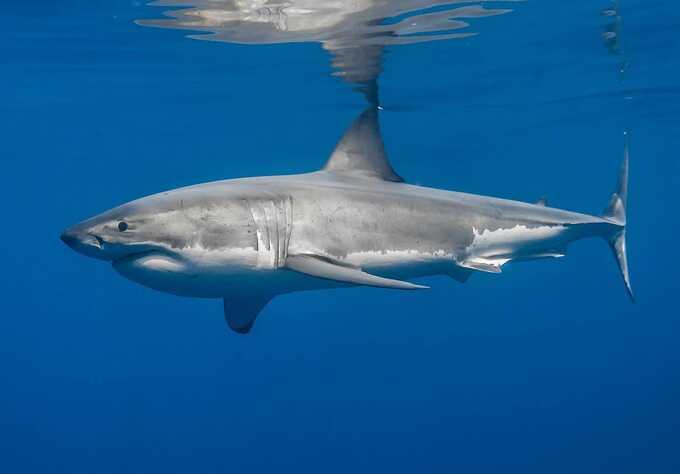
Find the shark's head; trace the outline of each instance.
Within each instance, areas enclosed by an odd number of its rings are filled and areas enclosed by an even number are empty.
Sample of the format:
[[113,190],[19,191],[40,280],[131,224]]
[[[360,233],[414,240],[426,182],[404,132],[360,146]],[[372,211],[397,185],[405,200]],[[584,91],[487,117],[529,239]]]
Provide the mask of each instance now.
[[125,205],[111,210],[86,220],[65,230],[61,236],[61,240],[74,250],[89,257],[113,262],[123,258],[155,250],[162,251],[162,241],[167,240],[158,235],[158,228],[153,215],[138,208],[138,206]]
[[213,189],[194,188],[181,189],[144,198],[118,207],[86,220],[65,230],[60,237],[69,247],[86,256],[112,262],[114,268],[125,277],[144,285],[163,291],[190,296],[214,296],[223,290],[225,276],[254,268],[257,264],[257,240],[251,213],[244,199]]

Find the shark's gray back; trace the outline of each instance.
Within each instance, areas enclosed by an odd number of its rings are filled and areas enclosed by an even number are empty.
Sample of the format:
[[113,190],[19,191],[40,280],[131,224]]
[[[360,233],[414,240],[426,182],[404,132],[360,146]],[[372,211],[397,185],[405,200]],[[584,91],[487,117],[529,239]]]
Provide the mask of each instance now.
[[[289,199],[292,209],[288,253],[313,253],[343,260],[348,254],[365,252],[412,251],[433,254],[439,252],[455,257],[472,244],[475,233],[519,226],[529,227],[586,224],[599,222],[600,218],[527,203],[441,190],[370,178],[352,177],[325,171],[298,175],[250,178],[212,183],[213,193],[223,192],[226,198],[233,200],[235,193],[245,200],[280,202]],[[276,212],[289,212],[280,206]]]

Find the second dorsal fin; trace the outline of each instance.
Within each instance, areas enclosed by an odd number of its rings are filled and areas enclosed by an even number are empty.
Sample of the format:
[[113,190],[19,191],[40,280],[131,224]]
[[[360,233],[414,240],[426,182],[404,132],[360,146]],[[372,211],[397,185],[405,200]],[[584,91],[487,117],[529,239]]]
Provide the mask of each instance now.
[[397,182],[403,182],[402,178],[393,170],[388,160],[380,132],[378,120],[378,111],[376,107],[372,106],[367,109],[354,121],[338,143],[323,169],[327,171]]

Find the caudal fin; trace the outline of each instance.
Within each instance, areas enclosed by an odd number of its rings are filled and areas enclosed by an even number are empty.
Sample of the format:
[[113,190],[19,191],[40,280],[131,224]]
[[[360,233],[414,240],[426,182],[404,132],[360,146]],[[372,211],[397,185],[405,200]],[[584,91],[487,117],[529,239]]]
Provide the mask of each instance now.
[[628,193],[629,153],[628,135],[626,131],[624,135],[625,142],[624,151],[624,156],[619,175],[617,190],[613,193],[608,206],[604,211],[603,218],[615,225],[614,229],[612,234],[608,236],[608,241],[616,260],[630,298],[635,302],[630,280],[626,249],[626,212]]

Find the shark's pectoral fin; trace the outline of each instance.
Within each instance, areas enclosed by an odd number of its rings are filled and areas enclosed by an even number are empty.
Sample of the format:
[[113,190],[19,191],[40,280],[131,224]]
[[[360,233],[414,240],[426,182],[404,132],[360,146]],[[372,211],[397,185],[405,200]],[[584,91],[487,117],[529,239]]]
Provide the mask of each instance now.
[[259,293],[241,293],[223,297],[225,320],[230,328],[234,331],[241,334],[247,334],[251,329],[259,313],[267,305],[274,295]]
[[446,270],[446,274],[455,280],[461,283],[465,283],[469,278],[473,272],[469,268],[465,268],[459,265],[452,265]]
[[320,278],[342,282],[347,284],[373,286],[377,287],[409,290],[420,289],[427,289],[430,287],[414,284],[409,282],[385,278],[374,275],[364,272],[361,268],[344,265],[340,263],[320,256],[304,254],[305,255],[289,255],[286,261],[287,268],[301,273]]

